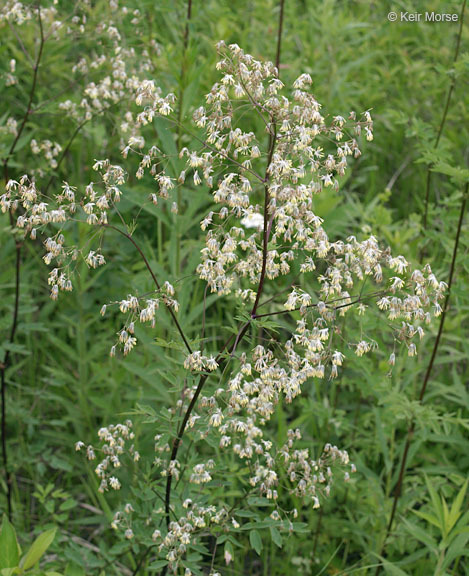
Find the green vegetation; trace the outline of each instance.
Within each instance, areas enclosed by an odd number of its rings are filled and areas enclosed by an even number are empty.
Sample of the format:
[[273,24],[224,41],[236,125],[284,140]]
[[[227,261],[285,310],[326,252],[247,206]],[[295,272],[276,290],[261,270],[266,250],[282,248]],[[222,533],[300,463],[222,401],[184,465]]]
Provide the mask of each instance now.
[[[0,231],[0,369],[2,380],[2,473],[0,477],[0,574],[130,575],[156,574],[426,576],[469,575],[468,447],[469,411],[469,240],[466,207],[469,178],[469,34],[466,1],[390,2],[324,0],[157,1],[141,0],[17,3],[7,0],[0,8],[1,55],[0,154],[2,165]],[[348,313],[330,324],[335,346],[346,356],[336,378],[307,378],[292,404],[280,393],[262,438],[280,448],[288,443],[289,430],[301,430],[299,445],[320,463],[326,444],[346,450],[357,472],[334,465],[331,493],[303,499],[291,490],[287,465],[278,472],[278,501],[250,487],[255,460],[242,460],[234,449],[222,450],[211,398],[223,398],[236,363],[260,344],[278,354],[303,316],[296,306],[283,313],[293,286],[320,301],[324,275],[336,257],[319,258],[316,272],[301,273],[299,255],[288,272],[257,287],[243,278],[230,297],[209,290],[197,271],[206,235],[199,225],[210,211],[219,211],[205,177],[200,185],[180,149],[211,151],[203,128],[194,124],[193,115],[220,77],[216,42],[236,43],[258,60],[279,63],[279,77],[288,89],[303,72],[312,76],[312,89],[329,127],[335,115],[372,113],[373,141],[357,137],[362,155],[349,159],[348,170],[313,199],[313,208],[331,241],[377,237],[382,248],[404,256],[414,270],[428,262],[437,279],[450,285],[441,301],[442,313],[426,324],[415,355],[400,318],[393,322],[375,305],[380,287],[367,273],[350,291],[365,314]],[[44,241],[63,231],[57,222],[26,237],[16,221],[27,212],[22,204],[8,204],[8,182],[25,176],[54,208],[59,194],[75,193],[78,210],[63,227],[73,291],[63,290],[55,301]],[[168,519],[190,513],[189,498],[199,506],[221,506],[225,513],[190,541],[173,573],[164,545]],[[278,130],[264,126],[264,110],[243,102],[235,109],[237,126],[258,136],[262,154],[252,158],[252,173],[266,175],[249,200],[263,214],[267,163]],[[129,449],[117,474],[120,489],[100,492],[95,469],[100,460],[98,430],[103,428],[104,443],[115,433]],[[123,192],[118,206],[114,195],[107,225],[88,226],[83,209],[90,180],[109,191],[107,177]],[[144,79],[154,79],[163,96],[175,94],[171,115],[160,114],[140,128],[146,143],[140,147],[135,119],[152,98],[145,93],[143,108],[135,104]],[[130,295],[160,298],[155,327],[134,321]],[[389,22],[390,10],[458,14],[457,22]],[[167,200],[153,175],[136,176],[141,159],[155,145],[156,171],[175,179]],[[201,420],[182,427],[180,447],[175,441],[196,386],[207,383],[195,409]],[[186,364],[189,348],[217,358],[218,370]],[[213,460],[212,481],[189,482],[195,465]],[[172,510],[168,510],[168,463],[174,450],[181,468],[169,484]],[[233,297],[237,287],[263,292],[260,303]],[[242,168],[221,162],[214,166],[214,181]],[[94,162],[105,159],[125,169],[123,181],[105,165],[93,171]],[[121,352],[134,334],[139,343],[128,356]],[[357,345],[369,341],[372,350],[358,358]],[[105,255],[107,265],[100,268],[89,252]],[[94,462],[83,455],[89,445],[97,447]],[[132,430],[110,428],[130,418]],[[127,158],[121,155],[131,136],[135,138]],[[336,145],[325,139],[319,143],[327,152]],[[186,171],[184,184],[176,184],[182,170]],[[262,256],[263,227],[257,245]]]

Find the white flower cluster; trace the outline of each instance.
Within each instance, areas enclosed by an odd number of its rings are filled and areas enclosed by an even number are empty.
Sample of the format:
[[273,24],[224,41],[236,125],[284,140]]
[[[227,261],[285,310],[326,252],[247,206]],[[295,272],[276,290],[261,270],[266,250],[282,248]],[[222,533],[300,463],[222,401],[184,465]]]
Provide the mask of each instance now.
[[[378,303],[379,309],[389,309],[388,320],[402,320],[402,328],[392,327],[395,341],[405,342],[410,356],[416,355],[416,346],[410,339],[415,335],[424,335],[419,322],[429,322],[432,305],[436,316],[441,310],[439,302],[444,296],[445,284],[437,281],[428,265],[422,270],[411,270],[404,256],[393,256],[389,249],[382,249],[374,235],[361,241],[352,235],[345,240],[331,241],[324,229],[322,220],[314,212],[314,196],[326,190],[328,186],[338,187],[338,177],[343,176],[348,165],[348,157],[360,157],[358,138],[363,131],[371,141],[373,124],[369,111],[364,112],[359,122],[355,112],[349,113],[349,121],[337,114],[328,124],[321,112],[321,106],[310,92],[311,77],[303,73],[294,83],[288,94],[272,63],[258,61],[235,45],[226,46],[222,41],[218,46],[221,58],[217,66],[223,76],[207,96],[207,107],[195,110],[194,121],[206,134],[203,153],[182,149],[181,154],[187,157],[188,169],[201,174],[207,185],[212,188],[214,201],[222,206],[219,212],[211,211],[201,223],[202,229],[208,231],[198,271],[201,278],[207,281],[212,291],[227,295],[238,284],[237,294],[250,306],[255,300],[260,278],[274,279],[290,272],[292,260],[299,261],[301,274],[308,275],[319,267],[323,272],[317,275],[321,291],[314,295],[293,286],[284,310],[299,310],[303,317],[292,340],[286,343],[284,353],[292,364],[302,363],[302,374],[318,377],[336,377],[346,351],[332,350],[330,343],[337,318],[356,308],[359,316],[367,310],[364,301],[381,298]],[[269,148],[263,151],[255,132],[244,132],[235,124],[239,99],[248,100],[269,135]],[[353,289],[361,291],[367,281],[383,288],[363,299],[353,296]],[[377,345],[364,339],[355,345],[357,356],[365,354]],[[213,174],[219,164],[227,171],[215,183]],[[259,195],[264,196],[263,214],[255,202]],[[259,175],[256,167],[267,160],[266,171]],[[295,351],[296,344],[305,348],[300,358]],[[228,219],[239,219],[240,226],[228,225]],[[255,290],[242,284],[245,277]]]
[[200,372],[204,370],[211,372],[218,368],[218,364],[214,356],[208,356],[204,355],[199,351],[194,351],[193,353],[189,354],[186,358],[184,362],[184,367],[192,372]]
[[[56,196],[57,204],[56,208],[50,208],[47,202],[42,201],[40,193],[36,189],[35,182],[25,175],[18,180],[10,180],[6,186],[6,192],[0,196],[0,207],[3,213],[10,211],[11,213],[20,212],[16,222],[17,228],[29,234],[32,239],[36,238],[38,229],[43,229],[51,223],[63,225],[76,210],[74,189],[64,184],[62,193]],[[51,287],[51,298],[56,300],[60,290],[71,291],[72,285],[66,261],[76,259],[77,254],[75,250],[65,250],[64,245],[65,239],[61,229],[53,235],[45,239],[44,244],[46,251],[43,260],[49,266],[54,260],[57,265],[50,272],[48,282]]]
[[[320,508],[320,497],[328,497],[331,489],[333,476],[333,468],[339,466],[343,468],[349,464],[349,458],[347,452],[329,444],[325,446],[322,454],[318,460],[311,459],[310,451],[306,448],[294,449],[294,441],[302,438],[299,429],[288,431],[288,441],[273,455],[268,451],[263,451],[261,460],[258,456],[253,463],[254,474],[250,476],[250,485],[259,490],[260,494],[274,501],[278,499],[279,476],[284,469],[290,482],[290,491],[301,498],[309,498],[313,504],[313,508]],[[267,442],[265,448],[272,449],[272,442]],[[344,477],[345,481],[350,478],[349,472],[345,472]],[[357,469],[353,464],[349,466],[352,473]]]
[[[6,0],[2,5],[0,9],[0,26],[4,25],[8,23],[13,24],[17,26],[21,26],[30,21],[35,19],[37,15],[37,10],[34,4],[20,2],[16,0]],[[54,23],[54,29],[58,29],[62,24],[57,18],[57,9],[53,6],[41,7],[41,18],[47,23]]]
[[[175,573],[190,545],[196,543],[196,539],[199,534],[214,526],[222,526],[227,524],[229,517],[227,510],[224,508],[217,509],[217,507],[212,505],[204,505],[193,503],[191,499],[186,499],[182,505],[187,511],[176,520],[169,523],[169,529],[165,536],[161,536],[160,531],[156,530],[153,532],[152,539],[158,546],[159,552],[162,553],[169,563],[169,569]],[[192,574],[186,571],[185,574]]]
[[32,139],[30,144],[33,154],[38,155],[42,154],[47,161],[50,167],[54,169],[58,167],[57,157],[60,153],[62,151],[62,147],[57,142],[53,142],[47,139],[39,142],[34,139]]
[[[145,146],[145,140],[141,133],[141,129],[145,126],[152,123],[154,118],[158,116],[167,116],[172,112],[175,99],[174,94],[170,93],[163,97],[161,90],[153,80],[144,80],[136,87],[135,96],[135,101],[138,106],[143,107],[143,111],[134,116],[129,110],[125,117],[125,132],[132,132],[122,152],[123,157],[127,158],[130,151],[141,157],[135,178],[141,180],[147,171],[157,183],[156,191],[149,194],[149,198],[154,205],[158,204],[158,198],[168,199],[172,191],[178,183],[177,179],[168,175],[162,166],[161,159],[164,155],[158,147],[153,145],[146,152],[142,152]],[[184,179],[181,175],[179,179],[179,186],[183,183]],[[177,214],[177,208],[173,205],[172,211]]]
[[[288,479],[290,493],[310,499],[315,509],[330,492],[335,467],[344,470],[345,481],[354,470],[345,451],[327,443],[319,457],[307,448],[299,448],[300,430],[289,430],[286,441],[280,448],[266,435],[266,426],[282,400],[290,404],[310,378],[336,378],[350,348],[358,358],[378,348],[377,342],[361,331],[358,341],[345,343],[337,323],[343,317],[366,314],[370,302],[377,301],[378,313],[385,315],[395,341],[406,345],[409,356],[416,356],[415,336],[423,337],[423,325],[440,313],[446,285],[438,281],[428,265],[413,271],[403,256],[394,256],[373,237],[331,241],[314,209],[316,195],[338,187],[351,159],[360,157],[359,140],[362,132],[369,142],[373,138],[371,113],[326,116],[311,92],[312,77],[304,73],[286,90],[273,63],[258,61],[235,45],[218,44],[220,78],[193,116],[196,125],[205,132],[200,150],[181,149],[180,154],[188,166],[178,175],[168,175],[158,146],[147,148],[141,131],[157,117],[172,114],[175,95],[163,96],[156,83],[129,72],[126,62],[136,54],[118,49],[121,34],[111,22],[101,28],[115,48],[113,58],[98,57],[93,64],[80,59],[74,72],[84,74],[109,62],[113,73],[85,87],[82,103],[65,102],[62,107],[80,122],[129,96],[144,110],[135,115],[127,110],[120,130],[129,136],[122,153],[125,159],[130,152],[139,157],[136,179],[149,173],[156,184],[148,196],[154,204],[169,197],[191,177],[193,186],[207,185],[218,208],[210,210],[200,223],[206,237],[197,274],[216,295],[237,294],[249,321],[239,331],[229,357],[225,359],[226,347],[215,355],[189,345],[175,317],[179,306],[169,281],[160,286],[129,230],[116,230],[132,242],[143,257],[158,289],[144,296],[132,294],[102,307],[101,314],[114,304],[126,317],[110,356],[121,346],[125,356],[136,346],[135,323],[155,325],[160,302],[168,307],[189,352],[183,364],[193,385],[184,386],[179,398],[168,412],[179,422],[177,435],[156,434],[154,466],[166,483],[165,508],[157,509],[147,525],[153,530],[152,537],[174,572],[197,535],[212,524],[237,523],[224,508],[205,505],[204,485],[217,480],[217,461],[177,458],[184,433],[197,427],[197,440],[214,435],[221,449],[230,449],[244,462],[251,490],[271,501],[276,508],[272,517],[280,519],[279,494],[280,478]],[[29,177],[9,182],[0,200],[1,210],[17,215],[17,227],[33,238],[51,222],[55,233],[45,239],[45,263],[54,266],[49,276],[52,299],[62,290],[71,290],[70,264],[82,251],[64,248],[63,225],[80,214],[95,231],[109,226],[110,215],[121,198],[127,175],[123,168],[105,159],[95,161],[93,168],[100,176],[100,184],[91,182],[78,199],[76,190],[66,182],[53,198],[43,198]],[[235,353],[251,323],[270,313],[259,314],[259,300],[267,283],[292,272],[292,262],[298,263],[304,281],[291,286],[283,307],[271,314],[298,313],[295,327],[289,340],[255,346],[250,352]],[[99,430],[103,458],[96,468],[101,492],[122,488],[116,473],[124,453],[138,461],[131,421]],[[190,476],[184,490],[202,497],[195,504],[186,498],[182,507],[188,511],[178,515],[171,494],[186,473]],[[114,517],[113,527],[124,531],[126,539],[134,539],[133,508],[131,502]],[[60,151],[53,142],[32,143],[33,153],[45,152],[51,165]],[[106,264],[100,249],[88,248],[82,256],[91,269]],[[244,114],[247,102],[253,113],[252,132],[238,127],[239,109]],[[210,390],[212,374],[223,360],[227,360],[219,384]],[[96,458],[94,448],[77,442],[77,450],[85,448],[90,461]],[[394,348],[388,363],[395,363]],[[168,530],[159,531],[165,519]],[[262,131],[254,132],[261,121]]]
[[[151,539],[162,557],[167,558],[171,571],[176,571],[190,546],[197,543],[197,539],[209,529],[215,526],[222,527],[227,531],[230,525],[239,524],[230,516],[225,508],[218,508],[212,505],[203,505],[193,502],[190,498],[186,498],[182,504],[183,512],[176,521],[171,521],[167,532],[162,533],[159,521],[161,510],[156,509],[145,517],[144,524],[150,531]],[[116,512],[111,524],[112,528],[123,532],[126,539],[130,540],[137,536],[134,525],[136,513],[131,503],[126,503],[122,510]],[[193,573],[187,569],[184,574],[189,576]]]
[[[101,442],[100,451],[104,457],[98,464],[95,470],[96,475],[101,479],[99,491],[104,492],[110,488],[114,490],[118,490],[122,487],[119,480],[115,475],[115,470],[121,468],[121,459],[126,453],[134,462],[138,462],[140,458],[140,454],[135,448],[133,443],[128,447],[128,443],[133,441],[135,437],[132,427],[132,421],[128,420],[123,424],[110,425],[102,428],[98,431],[98,436]],[[86,449],[87,458],[95,461],[96,457],[95,449],[90,444]],[[75,444],[76,451],[81,451],[86,445],[80,441]]]
[[5,133],[3,134],[8,134],[12,135],[16,137],[18,133],[18,123],[16,119],[11,116],[9,117],[8,117],[4,126],[0,126],[0,134]]
[[106,314],[107,308],[113,304],[118,306],[121,313],[127,315],[127,319],[125,324],[118,334],[118,343],[112,346],[110,353],[111,357],[115,356],[119,344],[122,345],[124,355],[127,355],[134,347],[137,343],[137,339],[134,334],[135,332],[135,322],[149,323],[153,329],[156,324],[156,313],[159,308],[160,302],[162,302],[177,313],[179,306],[178,301],[173,297],[175,293],[174,287],[166,280],[160,290],[156,292],[154,296],[150,298],[146,297],[142,298],[130,294],[123,300],[107,305],[103,305],[100,312],[103,317]]
[[[266,255],[266,276],[271,279],[289,272],[291,260],[303,259],[310,253],[323,258],[328,256],[330,249],[328,238],[321,225],[322,221],[313,213],[313,197],[329,186],[338,187],[337,177],[345,174],[348,156],[359,157],[360,151],[356,139],[364,128],[371,139],[372,123],[369,113],[365,112],[361,121],[357,121],[355,113],[350,114],[352,137],[343,116],[335,116],[329,126],[320,112],[321,106],[309,92],[311,78],[303,73],[293,85],[292,99],[288,97],[272,63],[258,61],[235,45],[227,47],[220,42],[218,46],[221,57],[217,67],[224,75],[207,96],[207,108],[201,107],[194,114],[194,122],[206,132],[204,146],[211,151],[201,153],[184,149],[181,153],[187,156],[188,168],[195,170],[194,179],[200,180],[199,172],[208,186],[213,188],[214,201],[222,205],[218,214],[219,224],[213,223],[214,211],[202,223],[202,230],[210,226],[199,270],[200,277],[208,281],[212,291],[228,295],[234,283],[245,277],[254,285],[258,283],[263,265],[263,255],[259,242],[264,233],[268,235],[271,248]],[[236,124],[237,100],[248,100],[263,122],[265,129],[270,135],[270,148],[263,151],[255,132],[243,132]],[[214,170],[220,163],[230,170],[217,182],[212,181]],[[230,215],[240,220],[241,227],[228,228],[220,223]],[[262,215],[255,201],[259,193],[265,194],[267,201]],[[261,175],[255,168],[267,160],[269,166]],[[257,231],[246,238],[246,231],[250,229]],[[330,145],[330,153],[324,152],[323,145]]]
[[[86,122],[119,104],[134,99],[140,84],[142,75],[146,72],[153,70],[150,55],[147,49],[138,52],[132,47],[126,47],[121,32],[125,24],[121,19],[126,15],[126,11],[115,12],[112,20],[106,21],[100,20],[95,24],[89,20],[89,16],[94,16],[85,6],[78,6],[67,32],[76,36],[93,35],[95,39],[96,50],[90,60],[82,56],[72,68],[72,72],[76,75],[76,82],[79,88],[76,92],[80,96],[75,99],[68,99],[60,103],[59,108],[78,123]],[[134,31],[137,21],[134,17],[133,21]],[[84,77],[88,80],[85,84],[81,84]],[[126,127],[121,125],[122,132],[126,132]],[[96,74],[96,80],[89,80]]]

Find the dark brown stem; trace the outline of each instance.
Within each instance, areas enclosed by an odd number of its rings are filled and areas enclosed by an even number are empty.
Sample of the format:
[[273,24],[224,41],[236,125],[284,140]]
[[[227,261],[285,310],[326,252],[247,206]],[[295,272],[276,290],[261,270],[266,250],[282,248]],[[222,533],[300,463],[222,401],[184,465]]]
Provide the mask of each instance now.
[[[455,269],[457,255],[462,228],[468,194],[469,185],[466,184],[461,204],[458,224],[450,268],[447,293],[441,317],[437,336],[435,340],[430,361],[427,367],[418,398],[419,403],[422,403],[426,392],[437,354],[441,338],[448,309]],[[394,492],[394,497],[392,509],[383,543],[381,549],[381,556],[384,553],[386,542],[391,532],[397,509],[398,502],[402,492],[402,488],[405,476],[408,456],[409,451],[416,427],[415,418],[412,418],[408,428],[406,441],[402,457],[398,478]],[[379,566],[376,573],[379,574]]]
[[[268,239],[270,232],[268,211],[270,200],[268,187],[269,169],[275,147],[277,134],[275,124],[274,126],[274,133],[269,135],[269,151],[264,180],[265,186],[264,211],[263,252],[261,273],[255,302],[251,311],[251,318],[255,316],[263,289],[266,271]],[[199,396],[208,378],[209,374],[203,374],[200,378],[198,385],[184,416],[178,431],[177,435],[174,440],[170,457],[170,462],[176,460],[177,456],[189,418],[197,402]],[[166,524],[169,530],[172,481],[172,475],[168,473],[166,485],[165,502],[165,512]],[[244,337],[251,323],[251,319],[243,324],[238,332],[234,343],[229,354],[233,354],[238,344]],[[279,67],[281,35],[283,24],[283,10],[284,0],[281,0],[281,9],[279,23],[276,66]],[[233,337],[231,336],[221,349],[217,356],[217,361],[221,358]],[[161,576],[165,576],[167,572],[167,566],[161,571]]]
[[[456,82],[456,77],[453,75],[448,91],[445,105],[434,146],[435,151],[438,148],[446,120]],[[423,227],[425,231],[427,229],[428,221],[429,199],[433,164],[429,164],[427,171],[424,213],[423,220]],[[465,9],[467,0],[464,0],[461,10],[460,19],[460,24],[457,39],[455,51],[453,59],[453,68],[459,56],[459,55],[463,26]],[[425,252],[422,249],[420,260],[423,260]]]
[[[12,517],[11,496],[11,488],[12,480],[8,465],[8,456],[6,438],[7,433],[6,428],[6,370],[10,362],[10,349],[7,349],[3,362],[0,368],[1,392],[1,426],[3,463],[6,476],[7,492],[7,501],[8,517],[10,521]],[[15,244],[16,261],[15,270],[15,296],[12,323],[9,338],[9,342],[11,345],[14,341],[18,323],[18,319],[20,292],[21,253],[21,244],[16,241]],[[10,211],[10,219],[13,220],[13,218]]]
[[281,49],[282,37],[284,17],[284,8],[285,0],[280,0],[280,11],[278,27],[277,42],[276,59],[275,64],[278,71],[280,66]]
[[187,12],[183,40],[183,49],[181,66],[180,77],[179,101],[177,122],[178,120],[178,150],[180,147],[180,142],[182,134],[182,120],[183,102],[185,85],[184,87],[187,65],[187,52],[189,41],[189,27],[191,19],[192,7],[192,0],[188,0],[187,5]]
[[[103,224],[104,227],[114,230],[126,238],[132,243],[139,253],[158,290],[161,290],[161,287],[154,272],[151,267],[148,260],[139,245],[135,241],[132,236],[119,228],[113,225]],[[186,348],[191,355],[192,350],[181,326],[172,308],[168,306],[168,310],[183,341]]]
[[[269,170],[275,148],[277,137],[277,128],[274,122],[273,131],[269,133],[269,149],[265,176],[264,213],[263,244],[262,265],[260,279],[255,301],[251,313],[251,317],[255,317],[263,289],[265,279],[268,251],[268,244],[271,228],[271,222],[269,218],[269,210],[270,198],[268,181],[269,179]],[[279,70],[280,62],[282,34],[284,15],[284,4],[285,0],[280,0],[280,9],[277,40],[276,61],[277,72]]]
[[[209,374],[204,372],[200,378],[196,390],[186,411],[176,436],[174,439],[170,458],[170,462],[176,460],[180,445],[182,441],[187,424],[193,410],[197,402],[199,396],[208,378]],[[168,474],[166,483],[165,504],[166,523],[169,528],[170,516],[170,507],[172,483],[172,475]],[[229,350],[229,355],[231,355],[239,342],[245,335],[251,322],[246,322],[239,331],[233,345]],[[233,338],[233,334],[223,345],[216,358],[217,363],[219,361],[228,347]]]
[[136,576],[140,570],[144,562],[150,551],[150,548],[148,548],[138,561],[136,566],[133,572],[132,571],[132,576]]
[[38,13],[40,32],[40,44],[37,58],[33,70],[33,80],[30,92],[29,100],[27,105],[27,109],[19,129],[8,153],[7,157],[4,161],[4,167],[8,165],[9,158],[13,153],[24,129],[32,109],[32,105],[37,83],[38,72],[40,63],[42,56],[44,44],[44,39],[42,21],[40,14],[40,10],[38,7]]
[[263,289],[266,273],[266,269],[268,253],[268,244],[270,233],[269,208],[270,200],[269,187],[268,183],[269,177],[269,169],[272,159],[275,147],[277,135],[276,125],[274,123],[274,132],[269,134],[269,150],[264,180],[265,181],[264,204],[264,219],[263,236],[262,259],[261,273],[255,301],[251,313],[251,317],[254,318],[258,307]]
[[[178,127],[177,136],[177,146],[178,152],[181,148],[182,128],[182,119],[187,65],[187,51],[189,43],[189,27],[191,19],[192,9],[192,0],[187,0],[187,12],[183,40],[183,47],[182,58],[179,82],[179,90],[177,122]],[[176,255],[176,271],[178,275],[180,271],[181,259],[180,255],[181,249],[181,236],[180,232],[179,221],[177,221],[177,232]],[[178,212],[180,213],[182,206],[182,194],[181,187],[178,187],[177,194],[177,200]]]
[[[206,373],[201,376],[195,392],[185,413],[177,434],[173,441],[172,451],[170,457],[170,462],[176,460],[177,456],[189,418],[197,402],[199,396],[210,374]],[[265,275],[267,254],[267,225],[264,228],[263,253],[263,261],[261,274],[255,303],[251,312],[251,316],[255,315],[259,301],[263,288]],[[172,475],[168,473],[166,484],[165,499],[165,511],[166,523],[169,529],[170,517],[170,508],[172,484]],[[234,344],[228,353],[232,354],[246,333],[249,327],[251,322],[247,321],[240,329],[237,335]],[[269,160],[266,169],[266,177],[267,179],[268,169],[272,157],[275,140],[273,140],[270,145]],[[227,343],[223,345],[216,359],[218,361],[226,350],[232,338],[231,336]],[[266,184],[265,192],[266,196],[265,207],[268,207],[268,189]],[[267,216],[267,209],[264,215],[264,222],[266,222]],[[162,575],[166,573],[163,569]]]
[[[268,254],[269,228],[269,221],[268,208],[270,200],[268,186],[267,183],[265,187],[264,214],[264,226],[263,237],[262,260],[261,273],[255,301],[251,313],[251,317],[254,318],[258,307],[264,284],[266,273],[267,258]],[[269,159],[269,165],[270,163],[270,157]]]
[[[3,362],[0,366],[1,395],[1,423],[2,445],[3,462],[6,477],[8,518],[12,520],[11,490],[12,478],[9,470],[6,437],[6,371],[11,359],[11,350],[7,349]],[[9,161],[15,150],[19,140],[23,132],[31,112],[37,84],[38,73],[45,42],[40,7],[38,7],[38,18],[40,33],[40,41],[38,53],[33,69],[33,78],[27,108],[20,126],[11,146],[7,156],[3,161],[3,165],[5,185],[9,182],[9,174],[8,167]],[[9,344],[13,344],[17,330],[20,294],[21,276],[21,242],[15,239],[15,256],[16,260],[15,269],[15,296],[12,321],[9,338]],[[14,220],[11,210],[9,216],[12,229],[14,228]]]

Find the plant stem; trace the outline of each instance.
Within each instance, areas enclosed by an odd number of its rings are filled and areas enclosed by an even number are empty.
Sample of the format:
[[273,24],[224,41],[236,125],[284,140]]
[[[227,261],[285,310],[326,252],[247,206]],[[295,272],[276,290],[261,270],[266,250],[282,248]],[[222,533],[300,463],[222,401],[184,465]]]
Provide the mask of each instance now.
[[[158,290],[161,290],[161,287],[158,281],[156,276],[151,267],[148,260],[140,247],[133,238],[132,236],[119,228],[113,225],[103,224],[104,227],[117,231],[119,233],[130,241],[138,251]],[[168,310],[183,341],[185,346],[189,353],[193,353],[191,347],[177,318],[175,313],[172,308],[168,306]]]
[[[209,374],[203,374],[200,378],[197,388],[185,413],[177,434],[173,441],[172,451],[170,457],[170,462],[176,460],[177,456],[189,418],[197,402],[199,396],[208,378]],[[251,311],[251,318],[255,317],[256,312],[263,289],[266,271],[267,254],[268,236],[270,231],[267,225],[269,196],[267,183],[265,189],[264,216],[263,249],[262,266],[256,298],[255,302]],[[167,527],[169,528],[170,518],[170,507],[172,484],[172,475],[168,474],[166,483],[165,504],[165,514]],[[234,352],[238,344],[243,338],[251,324],[251,320],[244,323],[240,329],[233,345],[229,352],[231,356]],[[270,138],[270,147],[266,169],[265,181],[268,176],[268,171],[272,157],[276,139]],[[225,343],[218,354],[216,360],[219,360],[229,345]],[[164,570],[161,574],[165,574]]]
[[[12,478],[9,470],[6,437],[7,420],[6,419],[6,372],[11,360],[11,356],[10,349],[7,349],[3,362],[0,363],[1,399],[1,426],[3,462],[6,477],[8,518],[11,522],[12,516],[11,490]],[[11,146],[7,156],[3,162],[4,180],[6,185],[9,180],[9,174],[8,167],[9,161],[14,152],[25,127],[31,112],[37,84],[38,73],[45,42],[42,20],[39,5],[38,7],[38,18],[40,33],[40,40],[38,54],[33,69],[33,78],[27,108],[20,126]],[[21,273],[21,242],[15,239],[15,256],[16,260],[15,269],[15,296],[12,320],[8,344],[13,344],[17,330],[20,295]],[[10,209],[9,215],[11,228],[14,229],[14,218]]]
[[[337,310],[362,302],[370,300],[370,299],[388,294],[390,290],[381,290],[366,294],[363,296],[357,296],[356,300],[336,306],[330,306],[330,305],[350,298],[349,296],[337,298],[324,302],[324,306]],[[318,306],[318,302],[301,307],[298,307],[290,310],[286,309],[278,311],[269,312],[261,314],[252,314],[252,318],[255,319],[286,314],[301,310],[303,308],[314,308]]]
[[[264,180],[264,215],[263,246],[262,265],[256,297],[251,313],[251,320],[244,323],[238,332],[234,343],[230,351],[231,356],[234,352],[238,344],[244,337],[252,321],[255,317],[256,313],[264,287],[268,250],[268,242],[273,218],[269,219],[268,213],[270,200],[268,184],[269,176],[269,169],[272,159],[275,147],[277,135],[276,127],[274,123],[274,131],[269,134],[269,148]],[[200,378],[198,385],[184,416],[178,431],[177,435],[174,439],[169,462],[176,460],[179,448],[182,442],[187,423],[196,404],[199,396],[208,378],[208,374],[203,374]],[[165,504],[165,512],[166,524],[169,530],[172,481],[172,475],[168,474],[166,483]],[[280,14],[278,28],[276,66],[279,69],[282,32],[284,12],[283,13],[284,0],[280,0]],[[217,356],[217,361],[220,359],[232,339],[232,335],[226,344],[224,344]],[[167,572],[167,566],[161,571],[161,576],[165,576]]]
[[440,573],[441,567],[443,563],[444,562],[446,549],[444,548],[443,548],[440,553],[438,560],[437,567],[436,565],[434,576],[438,576]]
[[[438,332],[434,344],[430,361],[427,367],[418,398],[419,403],[422,403],[424,398],[437,354],[441,338],[448,309],[455,269],[457,255],[467,200],[469,184],[466,184],[461,203],[457,229],[450,268],[447,293],[441,316]],[[413,417],[408,428],[406,441],[401,462],[398,479],[394,492],[394,497],[392,509],[380,555],[384,553],[386,542],[391,532],[397,509],[398,502],[402,492],[402,487],[406,471],[406,467],[409,451],[416,428],[416,421]],[[375,574],[378,574],[380,567],[378,567]]]
[[[448,91],[445,105],[434,146],[434,151],[438,148],[446,120],[451,100],[455,87],[456,81],[456,77],[453,75]],[[423,226],[424,230],[427,230],[428,220],[429,200],[432,171],[433,164],[429,164],[427,172],[424,213],[423,220]],[[452,65],[454,67],[459,55],[463,26],[464,16],[467,0],[464,0],[461,10],[460,19],[460,23]],[[423,259],[425,253],[423,249],[420,258],[421,262]]]
[[183,103],[185,84],[184,86],[187,67],[187,52],[189,41],[189,27],[191,19],[192,9],[192,0],[187,0],[187,12],[183,40],[183,49],[181,66],[179,82],[180,82],[178,114],[177,118],[178,126],[177,138],[178,150],[181,144],[182,130],[182,121]]
[[275,64],[278,71],[280,66],[281,49],[282,37],[284,17],[284,10],[285,0],[280,0],[280,10],[278,26],[277,43],[276,57]]
[[[183,47],[181,67],[179,81],[179,100],[177,121],[178,125],[177,138],[177,146],[178,152],[181,148],[182,128],[182,120],[184,96],[187,67],[187,52],[189,41],[189,27],[191,19],[192,9],[192,0],[187,0],[187,12],[183,40]],[[181,236],[179,219],[177,219],[176,265],[176,274],[180,274],[181,255]],[[177,197],[178,215],[182,208],[182,196],[181,187],[178,187],[177,193]]]

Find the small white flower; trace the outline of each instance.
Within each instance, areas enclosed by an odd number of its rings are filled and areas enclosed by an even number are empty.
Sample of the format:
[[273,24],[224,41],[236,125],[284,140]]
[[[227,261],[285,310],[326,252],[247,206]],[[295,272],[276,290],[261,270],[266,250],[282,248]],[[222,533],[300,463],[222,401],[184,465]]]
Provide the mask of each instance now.
[[112,489],[117,490],[118,490],[121,488],[121,484],[119,480],[115,477],[111,477],[109,480],[109,483]]
[[264,225],[264,218],[262,214],[256,213],[251,213],[241,219],[240,223],[246,228],[250,229],[251,228],[256,228],[263,231]]

